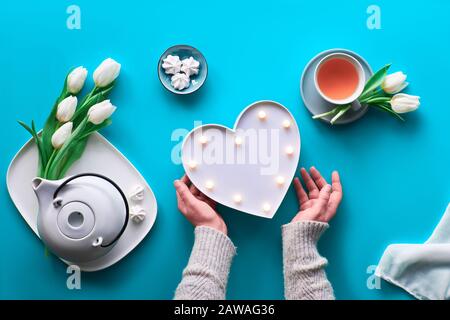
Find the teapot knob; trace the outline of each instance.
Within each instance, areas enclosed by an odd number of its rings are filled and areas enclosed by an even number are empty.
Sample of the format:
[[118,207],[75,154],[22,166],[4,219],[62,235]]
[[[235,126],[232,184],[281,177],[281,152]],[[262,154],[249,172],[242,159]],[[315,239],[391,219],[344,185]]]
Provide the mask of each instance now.
[[61,206],[63,201],[63,199],[59,197],[58,197],[53,200],[53,204],[54,208],[57,208]]
[[93,247],[97,247],[101,246],[102,242],[103,242],[103,238],[102,237],[98,237],[92,244]]

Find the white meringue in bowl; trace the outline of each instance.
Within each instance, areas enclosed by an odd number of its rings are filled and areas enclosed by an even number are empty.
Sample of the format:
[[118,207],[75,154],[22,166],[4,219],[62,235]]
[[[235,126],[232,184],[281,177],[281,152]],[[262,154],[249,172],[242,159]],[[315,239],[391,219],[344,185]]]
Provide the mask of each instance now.
[[179,95],[185,95],[190,94],[198,90],[203,85],[206,80],[208,72],[208,68],[206,60],[202,53],[192,46],[186,45],[176,45],[167,49],[160,57],[158,64],[158,77],[164,88],[173,93]]
[[166,74],[176,74],[180,72],[182,65],[182,63],[179,57],[180,56],[176,56],[168,55],[163,61],[162,67],[165,71]]
[[185,73],[187,76],[196,75],[199,73],[199,69],[200,63],[191,56],[191,57],[182,60],[182,62],[181,71]]
[[183,73],[177,73],[171,77],[171,84],[174,88],[178,90],[182,90],[188,87],[190,82],[189,76]]

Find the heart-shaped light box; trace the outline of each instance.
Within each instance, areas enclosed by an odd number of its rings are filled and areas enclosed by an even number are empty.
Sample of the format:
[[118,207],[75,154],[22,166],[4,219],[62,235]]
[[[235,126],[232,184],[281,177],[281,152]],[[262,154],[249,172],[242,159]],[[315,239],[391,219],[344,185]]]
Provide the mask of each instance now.
[[299,161],[301,143],[299,129],[295,120],[287,108],[274,101],[260,101],[252,104],[243,110],[236,120],[233,130],[219,124],[209,124],[200,126],[191,131],[184,140],[182,148],[182,163],[187,175],[191,181],[199,190],[212,199],[221,204],[246,213],[267,218],[272,218],[282,202],[293,178]]

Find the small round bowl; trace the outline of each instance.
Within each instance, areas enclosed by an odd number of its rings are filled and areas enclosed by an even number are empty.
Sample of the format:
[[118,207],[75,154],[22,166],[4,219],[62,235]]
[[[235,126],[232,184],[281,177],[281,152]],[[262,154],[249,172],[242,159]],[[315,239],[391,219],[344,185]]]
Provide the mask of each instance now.
[[[190,94],[196,91],[202,87],[206,80],[208,72],[208,68],[206,60],[202,53],[195,48],[191,46],[187,45],[176,45],[167,49],[161,56],[159,60],[158,67],[158,75],[159,79],[164,87],[169,91],[175,94],[184,95]],[[178,90],[171,86],[171,80],[172,74],[166,74],[164,69],[162,67],[163,61],[168,55],[179,56],[181,60],[192,57],[200,63],[199,69],[199,73],[190,77],[190,86],[182,90]]]

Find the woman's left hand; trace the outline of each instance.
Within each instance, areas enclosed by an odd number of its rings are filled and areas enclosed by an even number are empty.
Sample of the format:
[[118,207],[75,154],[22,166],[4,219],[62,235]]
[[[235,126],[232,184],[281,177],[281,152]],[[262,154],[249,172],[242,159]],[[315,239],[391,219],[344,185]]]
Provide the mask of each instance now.
[[311,175],[303,167],[301,170],[301,176],[308,190],[307,194],[298,177],[294,179],[294,185],[297,195],[299,203],[299,211],[292,221],[292,222],[303,221],[310,221],[329,222],[334,216],[342,199],[343,193],[339,175],[337,171],[332,172],[332,185],[330,186],[315,167],[311,167],[310,171]]

